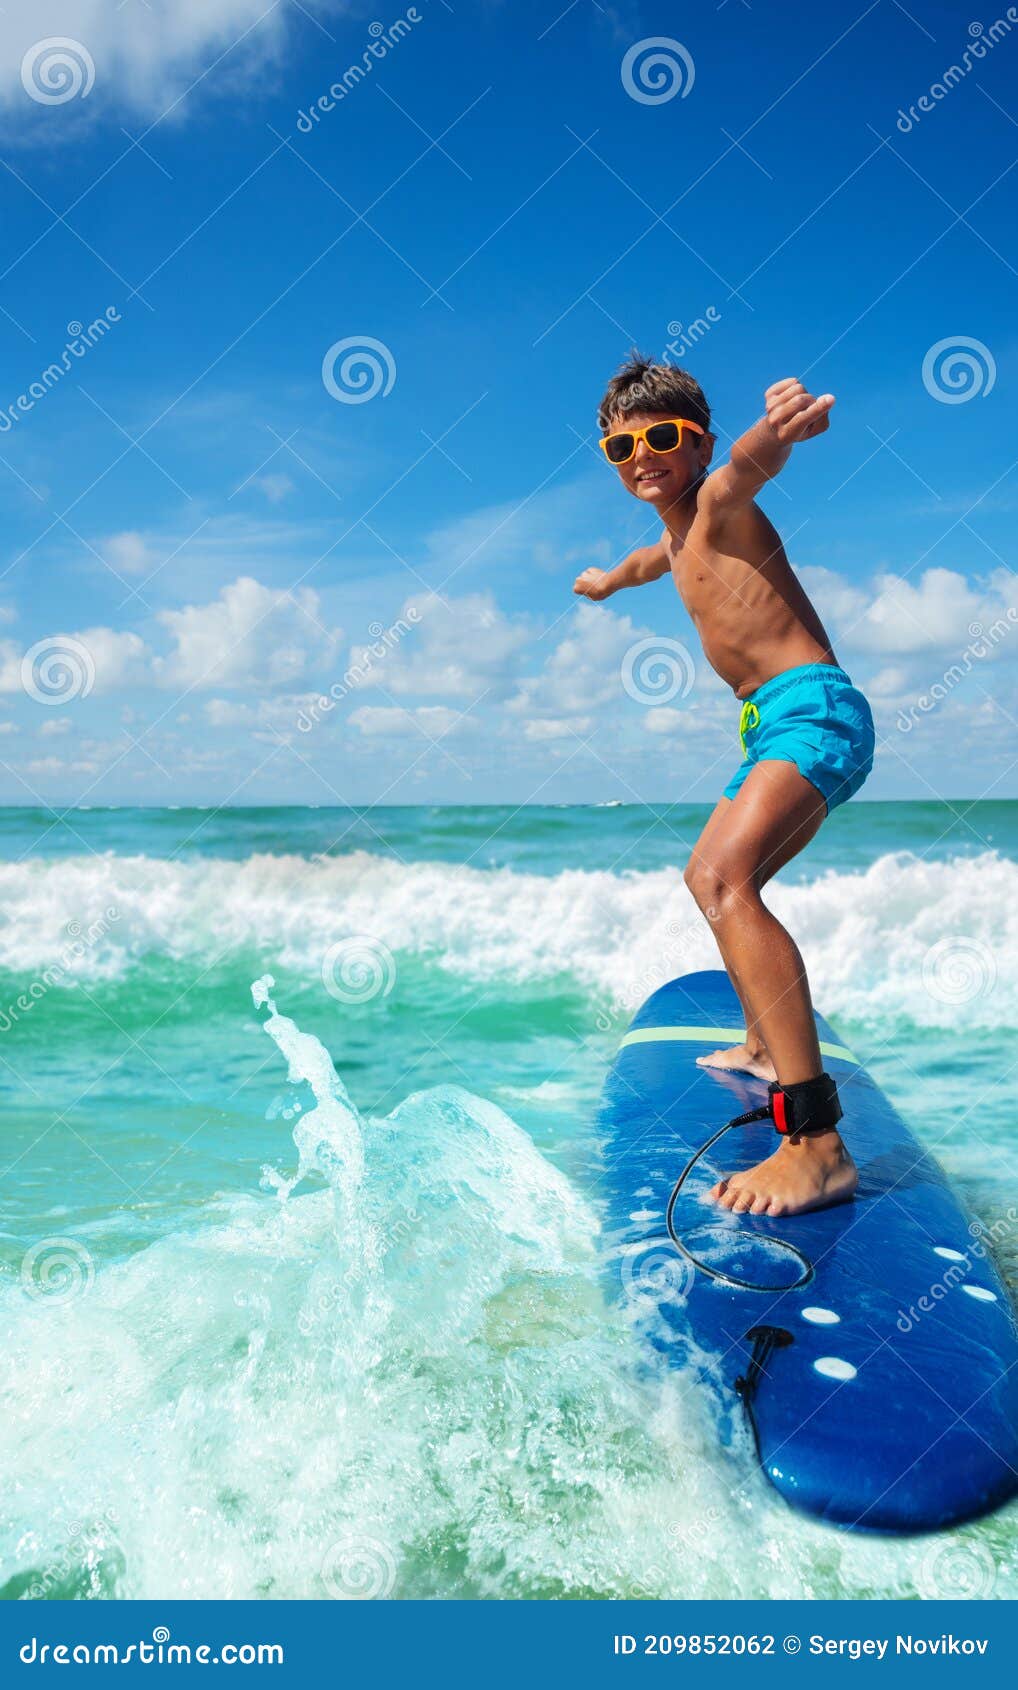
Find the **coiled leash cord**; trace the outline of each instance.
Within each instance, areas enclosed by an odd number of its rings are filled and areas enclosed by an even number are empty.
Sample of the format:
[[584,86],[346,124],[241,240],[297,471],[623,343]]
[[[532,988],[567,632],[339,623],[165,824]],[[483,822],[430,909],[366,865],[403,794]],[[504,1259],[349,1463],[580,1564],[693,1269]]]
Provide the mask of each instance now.
[[695,1268],[717,1282],[739,1289],[768,1293],[796,1290],[813,1278],[813,1264],[803,1251],[785,1239],[765,1238],[766,1245],[790,1253],[800,1264],[802,1270],[798,1279],[791,1283],[771,1284],[739,1279],[710,1265],[690,1250],[674,1228],[674,1211],[678,1198],[689,1175],[704,1155],[731,1129],[770,1119],[781,1136],[796,1136],[824,1131],[836,1125],[843,1113],[834,1080],[825,1072],[816,1079],[784,1086],[777,1082],[770,1083],[767,1103],[730,1120],[701,1145],[687,1162],[673,1188],[666,1209],[666,1227],[673,1245]]

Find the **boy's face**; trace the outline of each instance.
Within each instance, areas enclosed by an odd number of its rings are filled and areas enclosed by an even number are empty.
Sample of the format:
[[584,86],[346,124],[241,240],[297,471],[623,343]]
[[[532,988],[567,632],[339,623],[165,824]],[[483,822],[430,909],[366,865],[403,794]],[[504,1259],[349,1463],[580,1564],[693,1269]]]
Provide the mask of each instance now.
[[[711,434],[697,435],[690,429],[683,429],[680,445],[668,453],[654,453],[643,440],[638,442],[635,456],[615,468],[626,491],[642,501],[666,508],[676,503],[700,477],[712,457],[714,438]],[[663,420],[664,413],[640,412],[623,418],[614,417],[605,433],[646,427]]]

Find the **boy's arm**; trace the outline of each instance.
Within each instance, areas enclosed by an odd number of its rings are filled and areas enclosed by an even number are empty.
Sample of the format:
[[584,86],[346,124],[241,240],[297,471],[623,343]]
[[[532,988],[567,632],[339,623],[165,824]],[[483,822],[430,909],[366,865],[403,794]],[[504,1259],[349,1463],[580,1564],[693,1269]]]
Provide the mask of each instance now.
[[644,584],[660,578],[670,571],[671,564],[666,548],[667,530],[655,545],[635,550],[610,572],[593,567],[583,570],[574,583],[574,593],[600,602],[622,588]]
[[794,445],[823,432],[829,427],[829,413],[835,402],[834,396],[828,393],[815,399],[796,378],[786,378],[770,387],[765,394],[766,415],[734,443],[729,461],[706,479],[700,497],[700,507],[712,507],[719,512],[743,507],[751,503],[760,489],[784,467]]

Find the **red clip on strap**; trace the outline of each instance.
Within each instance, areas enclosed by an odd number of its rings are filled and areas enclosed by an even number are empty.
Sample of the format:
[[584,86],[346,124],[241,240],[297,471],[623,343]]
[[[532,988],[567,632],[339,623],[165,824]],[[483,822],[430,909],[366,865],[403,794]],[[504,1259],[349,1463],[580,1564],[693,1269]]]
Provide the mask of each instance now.
[[774,1089],[771,1095],[771,1103],[774,1121],[778,1132],[782,1134],[787,1134],[789,1130],[786,1114],[786,1101],[785,1094],[782,1090]]

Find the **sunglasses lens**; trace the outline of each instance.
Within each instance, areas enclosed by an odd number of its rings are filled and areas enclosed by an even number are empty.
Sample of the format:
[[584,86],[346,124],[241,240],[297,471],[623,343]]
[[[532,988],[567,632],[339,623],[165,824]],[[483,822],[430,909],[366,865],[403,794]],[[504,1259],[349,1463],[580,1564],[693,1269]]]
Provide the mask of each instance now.
[[648,446],[656,452],[667,452],[673,450],[680,444],[681,436],[681,426],[672,420],[649,427],[646,436]]
[[609,461],[614,464],[620,464],[628,460],[633,454],[635,446],[634,436],[630,433],[620,433],[610,436],[607,440],[605,450]]

